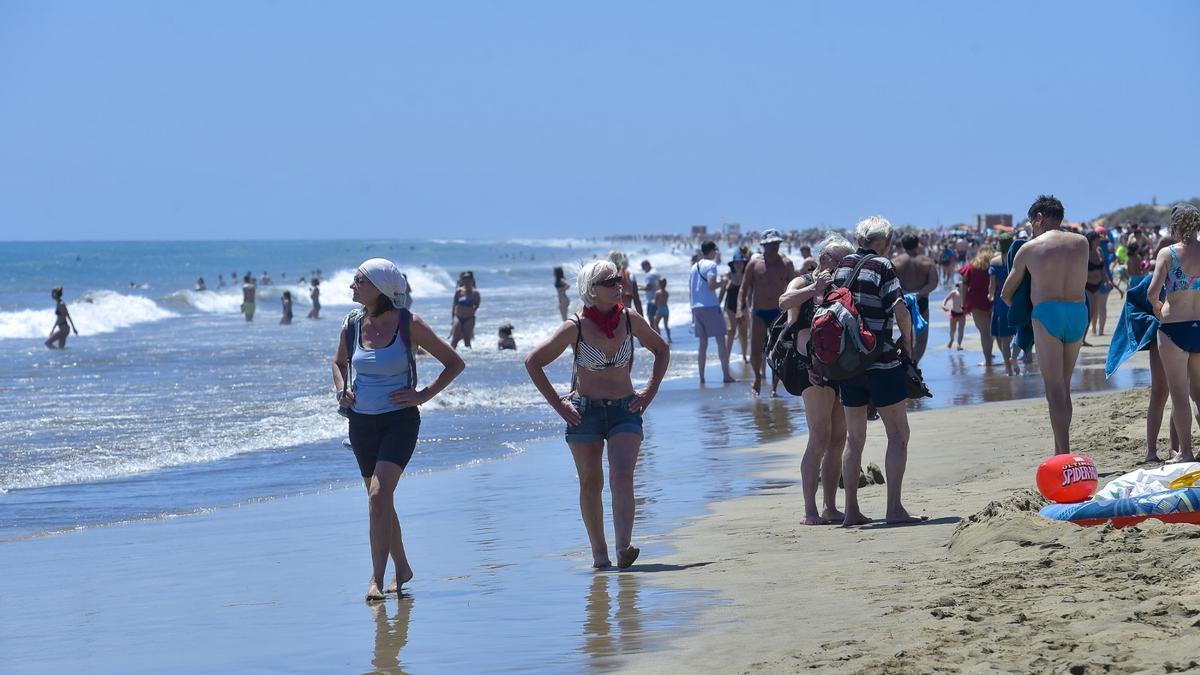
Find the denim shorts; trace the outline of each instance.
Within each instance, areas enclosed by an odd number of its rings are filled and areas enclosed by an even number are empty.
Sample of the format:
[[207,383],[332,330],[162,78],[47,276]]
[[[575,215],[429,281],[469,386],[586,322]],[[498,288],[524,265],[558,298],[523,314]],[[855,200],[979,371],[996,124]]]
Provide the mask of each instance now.
[[637,434],[639,438],[643,437],[643,428],[642,413],[629,411],[629,405],[634,399],[633,395],[618,399],[592,399],[574,394],[569,400],[581,415],[580,425],[566,427],[566,442],[587,443],[608,440],[615,434],[628,432]]

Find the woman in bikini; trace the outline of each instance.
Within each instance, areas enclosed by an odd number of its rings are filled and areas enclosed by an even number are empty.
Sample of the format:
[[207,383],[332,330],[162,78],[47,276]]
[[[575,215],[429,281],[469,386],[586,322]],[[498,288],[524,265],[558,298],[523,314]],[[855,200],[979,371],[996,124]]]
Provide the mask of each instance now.
[[1181,242],[1163,248],[1156,257],[1155,270],[1148,289],[1148,297],[1161,324],[1158,335],[1158,350],[1165,372],[1172,407],[1171,420],[1178,434],[1180,452],[1168,461],[1194,461],[1191,439],[1193,405],[1200,406],[1200,243],[1196,240],[1200,231],[1200,210],[1186,202],[1173,206],[1171,218],[1171,232]]
[[726,278],[725,284],[720,290],[718,300],[721,305],[728,328],[725,336],[727,353],[732,354],[732,349],[735,339],[739,341],[744,363],[749,361],[748,338],[750,319],[750,314],[738,315],[738,297],[746,266],[749,259],[749,248],[743,245],[734,254],[729,266],[730,273]]
[[467,271],[460,274],[459,283],[452,300],[452,319],[451,346],[456,349],[460,340],[467,348],[471,348],[474,333],[476,314],[481,302],[481,297],[475,286],[473,272]]
[[559,310],[563,321],[566,321],[569,313],[570,300],[567,294],[570,284],[566,281],[563,268],[561,266],[553,268],[555,289],[558,297]]
[[1106,294],[1101,292],[1103,286],[1106,281],[1105,263],[1103,254],[1100,248],[1103,241],[1099,234],[1094,231],[1088,231],[1085,235],[1089,245],[1089,255],[1087,267],[1087,280],[1085,287],[1089,312],[1089,326],[1094,337],[1101,334],[1098,330],[1098,326],[1101,306],[1106,300]]
[[47,348],[56,349],[55,342],[58,349],[65,349],[65,344],[68,336],[73,332],[78,335],[66,305],[62,298],[63,294],[63,286],[57,286],[51,290],[51,296],[56,301],[55,316],[55,324],[48,338],[44,343]]
[[[845,515],[836,509],[836,493],[841,473],[842,456],[846,440],[845,414],[835,385],[822,379],[814,370],[809,370],[809,383],[801,392],[809,432],[807,445],[801,461],[802,489],[805,513],[803,525],[818,525],[842,521]],[[795,339],[796,348],[804,361],[809,362],[807,347],[811,336],[811,327],[816,299],[822,296],[832,281],[832,274],[845,256],[855,252],[855,247],[840,235],[830,235],[818,245],[818,265],[815,271],[792,280],[779,301],[780,308],[788,312],[789,325],[800,323]],[[823,507],[819,512],[815,501],[819,478],[823,492]]]
[[[620,270],[608,260],[589,263],[579,273],[577,287],[584,306],[583,311],[562,324],[552,337],[535,348],[524,361],[530,378],[554,411],[566,422],[566,441],[576,464],[580,487],[579,504],[590,543],[594,568],[601,569],[611,565],[604,529],[602,491],[604,483],[603,456],[607,446],[614,529],[618,568],[630,567],[640,552],[631,542],[635,511],[633,476],[643,436],[642,415],[654,399],[669,364],[670,348],[640,315],[623,307]],[[570,347],[574,347],[574,390],[561,397],[543,370]],[[636,390],[632,380],[634,337],[655,357],[652,372],[644,389]]]

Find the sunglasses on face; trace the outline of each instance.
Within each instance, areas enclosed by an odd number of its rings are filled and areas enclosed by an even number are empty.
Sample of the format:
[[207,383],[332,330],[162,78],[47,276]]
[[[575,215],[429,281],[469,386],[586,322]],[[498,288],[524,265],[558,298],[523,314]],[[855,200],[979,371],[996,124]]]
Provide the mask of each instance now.
[[620,282],[620,278],[615,276],[598,281],[594,282],[594,286],[599,286],[607,288],[613,288],[617,286]]
[[362,275],[355,275],[353,278],[353,283],[357,285],[361,285],[367,282],[367,278]]

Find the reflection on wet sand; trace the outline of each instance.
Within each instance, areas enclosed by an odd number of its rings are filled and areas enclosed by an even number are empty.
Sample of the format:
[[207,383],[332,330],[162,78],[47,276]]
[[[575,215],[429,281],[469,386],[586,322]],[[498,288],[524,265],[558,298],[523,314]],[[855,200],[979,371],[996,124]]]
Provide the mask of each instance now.
[[[610,668],[609,658],[628,653],[636,653],[641,649],[644,637],[642,611],[638,604],[641,581],[639,575],[626,573],[608,574],[601,573],[594,576],[591,582],[585,605],[586,615],[583,626],[584,638],[582,650],[591,660],[590,665],[598,669]],[[614,586],[615,590],[615,612],[614,607]]]
[[407,643],[409,626],[414,597],[402,594],[399,598],[394,616],[389,618],[386,604],[382,603],[370,605],[376,628],[374,653],[372,661],[376,673],[406,673],[399,661],[399,653]]

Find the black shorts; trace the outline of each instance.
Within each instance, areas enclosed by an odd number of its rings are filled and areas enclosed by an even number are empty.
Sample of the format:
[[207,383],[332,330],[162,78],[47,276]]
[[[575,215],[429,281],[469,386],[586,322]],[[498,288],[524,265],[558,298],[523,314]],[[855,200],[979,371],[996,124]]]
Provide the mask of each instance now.
[[905,401],[908,397],[904,376],[904,369],[898,363],[895,367],[870,370],[852,380],[838,381],[838,386],[841,402],[846,407],[861,407],[869,404],[881,408]]
[[363,478],[373,476],[376,463],[382,461],[394,463],[404,469],[414,453],[420,425],[419,408],[413,407],[376,415],[365,414],[349,411],[349,438]]

